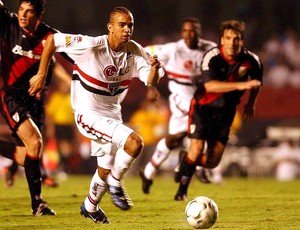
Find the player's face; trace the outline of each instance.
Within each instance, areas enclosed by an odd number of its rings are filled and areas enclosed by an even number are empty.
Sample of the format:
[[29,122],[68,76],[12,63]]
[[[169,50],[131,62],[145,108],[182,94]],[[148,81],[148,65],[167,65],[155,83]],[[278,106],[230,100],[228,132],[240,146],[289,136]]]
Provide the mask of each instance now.
[[222,36],[221,37],[221,45],[223,46],[223,50],[226,57],[230,60],[232,60],[236,58],[239,53],[240,53],[243,46],[243,40],[241,35],[239,32],[229,29],[224,31]]
[[181,30],[181,36],[187,46],[191,49],[197,48],[199,33],[200,33],[194,23],[190,22],[187,22],[183,24]]
[[18,10],[18,18],[19,26],[27,32],[30,33],[34,32],[38,23],[40,19],[40,16],[37,16],[36,13],[34,6],[27,2],[22,2]]
[[134,23],[133,16],[130,14],[116,13],[113,18],[112,22],[108,24],[108,28],[112,37],[112,39],[121,43],[128,42],[130,39],[133,33],[134,27]]

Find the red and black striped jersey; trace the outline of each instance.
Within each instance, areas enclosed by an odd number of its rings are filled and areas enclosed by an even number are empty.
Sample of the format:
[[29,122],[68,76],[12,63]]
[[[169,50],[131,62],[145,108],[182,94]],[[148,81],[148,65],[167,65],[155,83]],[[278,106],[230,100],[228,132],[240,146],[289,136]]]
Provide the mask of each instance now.
[[222,48],[216,47],[207,52],[204,56],[202,62],[201,66],[202,74],[202,83],[199,85],[195,95],[199,104],[203,105],[207,105],[220,108],[226,106],[235,106],[239,104],[241,96],[243,95],[245,91],[235,91],[224,93],[206,93],[203,84],[211,80],[215,80],[227,82],[239,82],[256,79],[262,82],[263,71],[263,67],[257,55],[244,48],[235,61],[230,61],[225,58],[222,52]]
[[[38,70],[40,59],[44,46],[46,40],[49,35],[58,32],[41,21],[37,29],[33,34],[26,33],[19,25],[17,16],[15,13],[11,13],[5,8],[2,9],[0,9],[0,54],[1,52],[0,61],[0,74],[3,78],[4,87],[13,87],[22,90],[28,90],[30,78],[36,74]],[[52,65],[50,65],[46,85],[49,84],[52,73]]]

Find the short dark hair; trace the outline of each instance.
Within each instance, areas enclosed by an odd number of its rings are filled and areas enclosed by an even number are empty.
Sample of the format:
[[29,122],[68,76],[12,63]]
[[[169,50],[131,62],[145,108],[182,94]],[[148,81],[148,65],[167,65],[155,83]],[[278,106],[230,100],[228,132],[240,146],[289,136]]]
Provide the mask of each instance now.
[[181,24],[181,28],[185,23],[193,23],[199,36],[201,36],[201,32],[202,32],[201,28],[201,24],[198,18],[193,17],[189,17],[189,18],[184,19]]
[[232,30],[233,30],[241,34],[242,40],[244,37],[245,27],[245,23],[243,21],[233,20],[226,20],[228,21],[224,21],[221,23],[220,34],[220,38],[223,35],[224,31],[229,29]]
[[46,0],[20,0],[19,2],[19,6],[24,2],[30,3],[30,4],[34,6],[36,13],[36,15],[40,16],[41,15],[44,13],[45,9]]
[[127,14],[129,14],[127,15],[132,14],[130,10],[125,7],[121,6],[117,6],[119,7],[115,7],[110,13],[109,18],[109,23],[112,23],[114,15],[117,13]]

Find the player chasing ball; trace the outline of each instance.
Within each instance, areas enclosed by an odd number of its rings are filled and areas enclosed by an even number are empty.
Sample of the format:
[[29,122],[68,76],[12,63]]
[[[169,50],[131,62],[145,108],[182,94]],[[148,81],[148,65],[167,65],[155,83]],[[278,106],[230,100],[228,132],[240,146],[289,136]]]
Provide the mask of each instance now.
[[[250,90],[248,100],[244,108],[244,117],[246,121],[250,121],[254,118],[255,110],[255,106],[262,82],[263,68],[258,56],[244,48],[244,35],[245,25],[243,21],[229,20],[221,23],[220,42],[219,47],[213,48],[204,55],[201,66],[202,74],[202,81],[198,83],[198,87],[191,102],[189,113],[188,132],[188,136],[190,139],[190,148],[187,154],[183,158],[180,165],[179,176],[180,180],[179,187],[174,199],[179,201],[187,199],[187,193],[188,187],[197,165],[207,168],[214,168],[218,165],[222,158],[223,153],[229,138],[229,133],[236,111],[236,106],[240,103],[240,99],[246,90]],[[207,144],[207,151],[204,152],[205,141]]]
[[80,213],[84,216],[90,218],[96,223],[110,223],[104,212],[98,205],[108,190],[114,204],[122,210],[128,210],[133,205],[123,185],[123,177],[143,148],[143,140],[136,132],[123,124],[121,113],[121,101],[125,97],[132,78],[137,77],[149,87],[155,87],[164,73],[156,56],[149,56],[142,46],[131,39],[134,28],[134,19],[132,14],[126,7],[116,7],[111,12],[107,26],[108,34],[96,37],[66,34],[62,33],[49,36],[45,45],[38,72],[30,81],[29,93],[39,98],[44,87],[46,74],[49,62],[55,52],[66,52],[74,62],[73,78],[71,86],[71,102],[77,127],[82,134],[91,140],[91,155],[97,157],[98,167],[91,181],[89,192],[80,208]]

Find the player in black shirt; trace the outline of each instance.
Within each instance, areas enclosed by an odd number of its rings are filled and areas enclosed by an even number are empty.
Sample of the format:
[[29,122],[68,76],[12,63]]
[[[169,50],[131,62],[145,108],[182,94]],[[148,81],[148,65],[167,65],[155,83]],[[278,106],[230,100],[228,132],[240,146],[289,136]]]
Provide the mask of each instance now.
[[[11,143],[1,141],[1,154],[16,161],[19,164],[24,166],[26,178],[28,183],[31,197],[31,205],[33,215],[55,215],[55,213],[42,198],[41,191],[41,170],[40,168],[43,145],[42,131],[44,122],[44,95],[40,101],[34,97],[29,95],[28,91],[30,78],[35,75],[38,69],[41,55],[44,48],[44,43],[48,35],[58,32],[41,21],[44,10],[45,0],[20,0],[17,14],[10,13],[1,0],[0,1],[0,73],[3,84],[0,93],[0,110],[7,124],[12,131],[16,147],[12,148]],[[49,84],[52,73],[52,64],[48,72],[47,85]]]
[[[219,47],[213,48],[204,55],[201,66],[202,72],[202,78],[198,83],[198,87],[191,102],[189,114],[188,134],[191,144],[189,151],[183,158],[180,165],[180,183],[179,188],[175,196],[175,200],[186,200],[188,186],[197,165],[210,169],[216,167],[220,162],[227,143],[230,129],[236,110],[236,106],[240,103],[240,99],[246,90],[250,90],[250,94],[244,112],[244,116],[247,121],[253,120],[256,101],[262,81],[263,68],[261,63],[256,55],[244,48],[243,39],[245,26],[244,22],[233,20],[229,21],[225,21],[221,24],[220,43]],[[203,153],[205,141],[207,144],[207,151]]]

